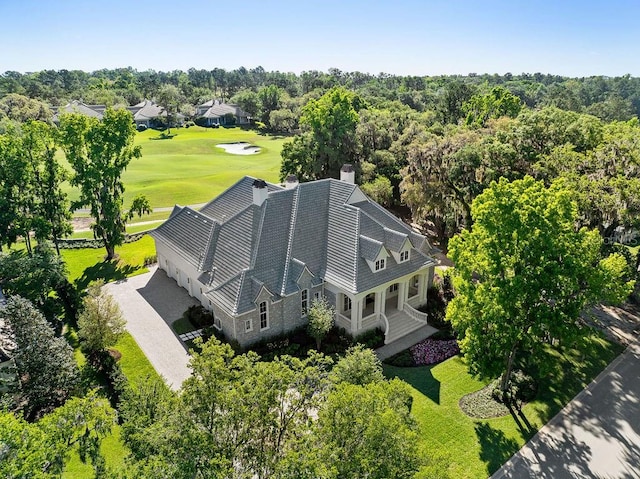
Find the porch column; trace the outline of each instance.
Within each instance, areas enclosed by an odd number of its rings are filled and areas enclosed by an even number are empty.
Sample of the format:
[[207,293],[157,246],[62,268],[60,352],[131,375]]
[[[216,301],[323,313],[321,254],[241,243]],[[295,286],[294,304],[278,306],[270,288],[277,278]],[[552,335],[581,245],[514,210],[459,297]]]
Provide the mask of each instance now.
[[361,320],[362,314],[362,299],[356,301],[356,300],[352,298],[351,321],[351,333],[354,334],[358,331]]
[[419,279],[418,290],[419,300],[422,301],[426,299],[427,295],[428,282],[427,273],[424,273],[419,275]]
[[408,283],[407,281],[403,281],[398,283],[398,297],[397,310],[402,311],[407,298],[408,290]]
[[375,291],[374,306],[374,314],[378,315],[380,313],[381,309],[380,304],[381,297],[381,293],[382,292],[378,291],[376,293]]

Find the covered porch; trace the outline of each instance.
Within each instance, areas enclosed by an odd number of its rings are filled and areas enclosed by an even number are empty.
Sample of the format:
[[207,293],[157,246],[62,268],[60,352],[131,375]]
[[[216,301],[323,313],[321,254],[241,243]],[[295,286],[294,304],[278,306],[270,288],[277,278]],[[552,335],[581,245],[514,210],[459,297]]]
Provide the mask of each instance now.
[[427,323],[427,315],[415,309],[427,303],[427,290],[432,279],[432,271],[420,271],[412,276],[399,279],[395,282],[383,285],[366,292],[356,295],[340,292],[336,295],[336,324],[350,332],[354,337],[379,326],[385,333],[385,345],[422,327]]

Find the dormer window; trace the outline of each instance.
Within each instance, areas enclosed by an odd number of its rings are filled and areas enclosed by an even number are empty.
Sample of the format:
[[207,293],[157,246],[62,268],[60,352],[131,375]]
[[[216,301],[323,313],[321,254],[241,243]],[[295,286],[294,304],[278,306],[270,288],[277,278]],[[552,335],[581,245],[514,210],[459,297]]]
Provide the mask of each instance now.
[[399,262],[401,263],[406,262],[409,260],[410,255],[410,251],[409,250],[405,250],[400,252],[400,258]]
[[384,258],[379,258],[375,263],[375,271],[385,270],[386,262]]

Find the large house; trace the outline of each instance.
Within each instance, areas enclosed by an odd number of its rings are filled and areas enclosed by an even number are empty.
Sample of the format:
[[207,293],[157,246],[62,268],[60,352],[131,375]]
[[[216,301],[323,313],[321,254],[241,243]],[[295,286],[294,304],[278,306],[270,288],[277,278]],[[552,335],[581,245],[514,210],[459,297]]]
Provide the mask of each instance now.
[[196,119],[199,120],[198,123],[204,126],[223,125],[243,125],[251,123],[249,115],[236,105],[223,103],[218,100],[211,100],[196,107]]
[[335,323],[354,336],[377,327],[384,331],[386,344],[426,325],[427,316],[415,309],[427,302],[427,289],[432,281],[436,261],[430,256],[434,251],[425,237],[417,233],[368,197],[354,183],[354,173],[350,165],[344,165],[340,180],[326,179],[300,184],[291,176],[283,187],[246,176],[198,211],[185,207],[175,206],[170,218],[151,234],[155,240],[159,267],[215,314],[215,327],[222,330],[227,338],[236,340],[243,346],[305,325],[312,299],[325,297],[336,309]]
[[[126,107],[127,110],[132,113],[136,127],[143,125],[148,128],[159,127],[166,120],[167,114],[164,108],[150,100],[145,100],[135,105]],[[74,100],[63,107],[54,107],[54,112],[53,121],[59,124],[59,115],[63,113],[79,113],[88,116],[97,118],[100,120],[103,118],[106,105],[90,105],[78,100]],[[176,116],[179,125],[184,121],[184,115],[178,113]]]

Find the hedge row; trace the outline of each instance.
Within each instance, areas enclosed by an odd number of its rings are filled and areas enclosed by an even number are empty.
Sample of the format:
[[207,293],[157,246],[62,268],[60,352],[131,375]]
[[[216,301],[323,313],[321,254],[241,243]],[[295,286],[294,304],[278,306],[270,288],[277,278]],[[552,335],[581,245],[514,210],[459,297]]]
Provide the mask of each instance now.
[[[88,248],[99,249],[104,247],[102,240],[92,239],[59,239],[58,244],[60,249],[83,249]],[[130,243],[138,241],[145,235],[154,230],[153,229],[148,230],[131,234],[125,234],[124,243]]]

